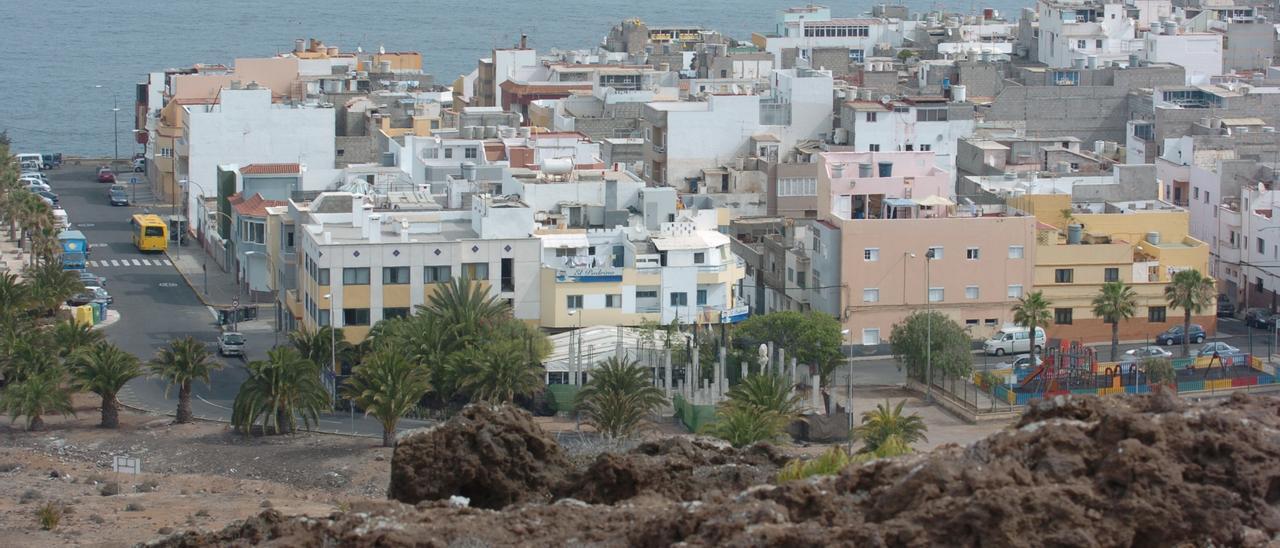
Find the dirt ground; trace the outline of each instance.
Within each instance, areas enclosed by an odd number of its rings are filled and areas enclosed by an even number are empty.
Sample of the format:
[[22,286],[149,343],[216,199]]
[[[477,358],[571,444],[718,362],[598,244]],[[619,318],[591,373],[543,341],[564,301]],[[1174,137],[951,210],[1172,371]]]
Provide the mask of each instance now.
[[[244,438],[222,423],[171,424],[170,417],[122,411],[120,430],[98,429],[98,398],[87,394],[74,397],[75,417],[46,417],[46,430],[33,433],[22,431],[23,423],[0,423],[0,546],[80,545],[91,546],[126,546],[160,537],[166,530],[216,530],[231,522],[253,516],[267,503],[284,514],[321,516],[356,503],[385,500],[392,450],[378,447],[379,439],[303,433],[288,437]],[[855,410],[861,412],[888,398],[894,403],[907,397],[906,411],[920,413],[929,425],[929,441],[917,447],[924,451],[950,442],[965,445],[1005,426],[1001,425],[968,425],[900,389],[881,388],[855,392]],[[580,461],[573,446],[591,428],[578,425],[571,418],[538,418],[534,420],[563,446],[574,462]],[[35,511],[50,500],[64,505],[69,511],[54,531],[40,530]],[[688,434],[676,422],[662,422],[650,426],[640,437],[648,440]],[[120,454],[141,459],[142,475],[115,474],[111,470],[112,459]],[[826,449],[824,445],[786,447],[790,454],[815,454]],[[121,494],[103,497],[99,492],[107,482],[118,482]],[[139,493],[137,487],[151,481],[158,485],[154,491]],[[125,510],[131,502],[141,505],[141,511]],[[591,456],[599,452],[600,446],[584,448]],[[618,450],[634,447],[637,439]]]

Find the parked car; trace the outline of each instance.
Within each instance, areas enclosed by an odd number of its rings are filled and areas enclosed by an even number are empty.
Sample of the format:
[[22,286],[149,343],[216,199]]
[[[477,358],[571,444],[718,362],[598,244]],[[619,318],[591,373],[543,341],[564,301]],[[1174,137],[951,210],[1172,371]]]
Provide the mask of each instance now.
[[218,351],[221,356],[244,356],[244,349],[245,339],[242,333],[232,331],[222,333],[218,338]]
[[131,164],[133,172],[145,172],[146,168],[146,158],[134,158]]
[[41,167],[41,163],[37,161],[33,160],[27,160],[25,161],[21,161],[19,165],[22,170],[39,170]]
[[1203,345],[1197,353],[1197,356],[1213,356],[1215,353],[1221,356],[1227,356],[1239,353],[1239,349],[1223,342],[1211,342]]
[[20,178],[32,178],[39,179],[47,183],[48,183],[48,179],[47,175],[41,172],[35,171],[24,171],[20,174]]
[[87,271],[79,271],[79,277],[82,283],[87,287],[92,285],[101,287],[105,287],[107,283],[107,279],[106,278]]
[[24,187],[26,189],[33,192],[42,191],[51,192],[52,190],[50,186],[46,183],[37,179],[21,179],[20,182]]
[[110,167],[103,166],[98,169],[97,176],[97,181],[100,183],[115,183],[116,177],[114,173]]
[[93,294],[93,302],[103,302],[109,305],[113,304],[113,299],[109,292],[104,287],[86,287],[86,292]]
[[59,205],[59,199],[58,195],[48,191],[41,190],[37,190],[35,193],[47,199],[51,205],[55,207]]
[[55,227],[61,230],[64,230],[70,227],[69,218],[67,213],[64,209],[58,208],[54,208],[52,212],[54,220]]
[[1244,319],[1246,324],[1251,327],[1256,327],[1263,328],[1267,327],[1267,319],[1272,315],[1270,311],[1264,308],[1250,308],[1245,311]]
[[126,186],[121,184],[113,184],[108,191],[108,195],[109,201],[112,206],[120,205],[127,206],[130,204],[128,191]]
[[53,169],[61,166],[62,162],[62,153],[42,153],[41,156],[43,169]]
[[1184,338],[1183,325],[1178,325],[1174,326],[1159,334],[1156,338],[1157,344],[1167,346],[1175,344],[1183,344],[1184,340],[1190,340],[1191,343],[1198,344],[1202,343],[1205,338],[1205,332],[1202,326],[1196,324],[1192,324],[1189,331]]
[[95,294],[88,290],[86,290],[73,295],[64,302],[70,307],[82,306],[90,303],[95,300]]
[[1216,313],[1217,317],[1233,317],[1236,310],[1235,305],[1225,298],[1225,295],[1220,295],[1217,302]]
[[1149,358],[1171,358],[1173,353],[1158,346],[1146,346],[1126,351],[1120,360],[1123,363],[1139,361]]
[[[1002,362],[994,367],[998,370],[1011,369],[1016,371],[1028,368],[1032,366],[1031,355],[1024,355],[1010,362]],[[1036,355],[1035,364],[1039,364],[1042,363],[1042,356]]]

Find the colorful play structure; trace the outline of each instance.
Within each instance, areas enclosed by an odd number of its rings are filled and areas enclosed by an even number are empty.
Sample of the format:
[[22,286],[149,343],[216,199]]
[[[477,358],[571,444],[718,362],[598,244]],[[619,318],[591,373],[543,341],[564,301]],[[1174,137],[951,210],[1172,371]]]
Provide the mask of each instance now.
[[[1034,399],[1070,394],[1078,395],[1141,394],[1150,392],[1150,387],[1140,362],[1098,362],[1096,351],[1079,343],[1051,339],[1046,346],[1038,366],[1014,370],[1011,375],[1002,378],[979,373],[974,376],[975,384],[989,391],[995,399],[1011,405],[1023,405]],[[1179,393],[1226,390],[1276,383],[1277,369],[1248,354],[1171,359],[1177,381],[1171,386]]]

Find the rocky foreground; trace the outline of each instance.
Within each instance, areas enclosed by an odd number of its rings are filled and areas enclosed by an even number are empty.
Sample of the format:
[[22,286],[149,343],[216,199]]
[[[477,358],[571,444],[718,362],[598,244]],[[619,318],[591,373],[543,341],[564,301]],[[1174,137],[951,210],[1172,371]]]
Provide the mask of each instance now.
[[965,447],[948,446],[929,453],[848,468],[841,475],[775,485],[768,483],[781,460],[771,448],[761,446],[738,451],[707,441],[676,440],[643,445],[625,454],[604,454],[585,467],[574,466],[522,411],[472,408],[447,425],[401,439],[392,462],[391,501],[360,505],[324,517],[286,516],[272,509],[216,532],[182,532],[152,544],[167,547],[224,546],[452,546],[596,544],[613,546],[720,545],[981,546],[1262,546],[1280,542],[1280,400],[1238,395],[1225,402],[1193,406],[1163,394],[1105,398],[1059,398],[1034,405],[1014,428]]

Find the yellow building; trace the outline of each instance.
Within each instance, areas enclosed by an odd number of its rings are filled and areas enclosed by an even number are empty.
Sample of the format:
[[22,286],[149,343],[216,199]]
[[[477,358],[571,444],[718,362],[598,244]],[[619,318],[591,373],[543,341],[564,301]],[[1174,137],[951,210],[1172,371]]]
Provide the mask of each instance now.
[[[1092,301],[1106,282],[1121,281],[1132,287],[1139,296],[1136,316],[1120,324],[1120,340],[1153,340],[1157,334],[1174,325],[1181,325],[1184,311],[1169,308],[1162,292],[1174,273],[1188,268],[1208,273],[1209,245],[1189,236],[1189,211],[1157,199],[1122,202],[1071,202],[1071,194],[1031,194],[1008,198],[1008,206],[1039,218],[1035,259],[1034,290],[1040,291],[1051,304],[1054,321],[1048,332],[1050,337],[1082,342],[1102,342],[1111,340],[1111,326],[1092,313]],[[1212,305],[1192,320],[1211,334],[1217,325],[1215,311]]]

